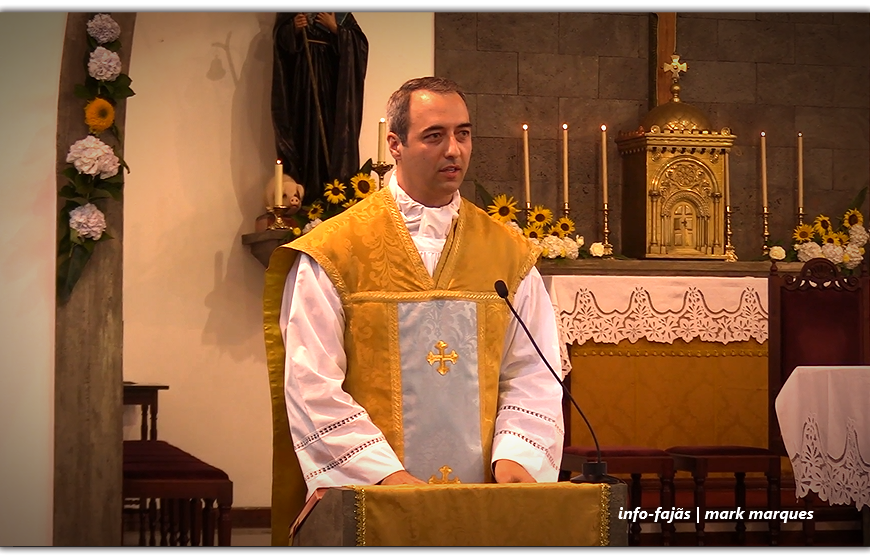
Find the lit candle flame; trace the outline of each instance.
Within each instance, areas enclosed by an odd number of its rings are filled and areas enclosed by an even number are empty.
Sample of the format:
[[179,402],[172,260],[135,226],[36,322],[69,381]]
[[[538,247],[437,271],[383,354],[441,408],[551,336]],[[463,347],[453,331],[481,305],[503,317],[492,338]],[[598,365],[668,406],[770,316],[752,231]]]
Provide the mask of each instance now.
[[601,130],[604,131],[606,131],[606,125],[601,124],[603,125],[601,125]]
[[528,125],[527,124],[523,124],[523,126],[522,126],[524,130],[527,130],[528,129]]
[[567,130],[568,128],[568,127],[567,123],[566,123],[562,125],[563,129]]

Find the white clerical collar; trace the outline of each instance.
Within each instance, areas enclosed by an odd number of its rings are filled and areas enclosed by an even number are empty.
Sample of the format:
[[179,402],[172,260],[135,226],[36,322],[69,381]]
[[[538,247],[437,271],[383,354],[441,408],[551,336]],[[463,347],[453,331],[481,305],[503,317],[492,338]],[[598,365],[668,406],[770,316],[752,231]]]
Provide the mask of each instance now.
[[449,204],[439,207],[427,207],[412,199],[397,182],[396,172],[392,172],[388,186],[409,231],[412,236],[421,236],[444,239],[448,236],[453,221],[458,215],[461,199],[459,192],[455,191]]

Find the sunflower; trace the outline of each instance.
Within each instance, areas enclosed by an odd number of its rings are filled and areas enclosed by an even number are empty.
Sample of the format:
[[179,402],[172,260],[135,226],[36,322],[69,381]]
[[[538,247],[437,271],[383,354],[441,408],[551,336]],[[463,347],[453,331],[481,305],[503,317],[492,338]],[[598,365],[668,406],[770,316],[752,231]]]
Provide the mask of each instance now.
[[849,237],[847,233],[841,232],[834,232],[833,235],[837,240],[836,241],[837,245],[843,246],[847,246],[849,243]]
[[794,240],[800,243],[804,243],[810,241],[812,238],[814,230],[812,225],[804,223],[796,227],[794,231],[793,236]]
[[548,224],[552,221],[552,211],[542,206],[538,205],[533,208],[529,217],[529,222],[538,224],[542,227]]
[[822,235],[822,244],[830,244],[839,245],[840,239],[834,232],[830,232]]
[[826,216],[820,214],[815,220],[813,224],[813,228],[820,236],[824,236],[828,234],[832,231],[832,225],[830,219]]
[[376,188],[374,183],[371,178],[371,174],[367,175],[361,172],[351,178],[350,182],[355,191],[355,198],[364,199],[374,192]]
[[540,239],[544,236],[543,227],[535,223],[531,223],[523,229],[523,233],[527,238],[534,239]]
[[493,199],[493,203],[488,208],[488,213],[497,220],[503,223],[507,223],[514,220],[517,214],[516,201],[513,197],[509,197],[504,194],[500,194]]
[[324,196],[329,203],[338,204],[345,201],[346,197],[344,193],[347,187],[337,179],[330,183],[323,184],[325,188],[324,192]]
[[843,218],[843,222],[846,227],[849,228],[855,225],[863,225],[863,217],[859,210],[855,209],[850,209],[844,214]]
[[115,114],[114,108],[110,102],[104,99],[97,97],[88,102],[84,109],[85,115],[85,122],[88,126],[91,133],[99,134],[112,126],[114,122]]
[[360,201],[358,198],[350,198],[341,206],[345,208],[345,209],[349,208],[356,204]]
[[563,238],[575,231],[575,224],[569,217],[561,217],[551,226],[550,232],[560,238]]
[[324,211],[323,206],[318,202],[313,203],[307,212],[307,216],[310,221],[320,218]]

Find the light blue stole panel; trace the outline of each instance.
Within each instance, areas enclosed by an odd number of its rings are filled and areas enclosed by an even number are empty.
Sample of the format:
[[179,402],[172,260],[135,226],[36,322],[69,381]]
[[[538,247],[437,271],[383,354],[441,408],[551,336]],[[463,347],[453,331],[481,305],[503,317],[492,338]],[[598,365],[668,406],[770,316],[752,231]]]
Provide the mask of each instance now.
[[404,465],[409,472],[422,480],[442,479],[444,466],[450,467],[449,481],[457,478],[463,483],[480,483],[485,481],[480,425],[481,417],[478,372],[478,334],[477,303],[465,300],[438,300],[398,303],[399,344],[402,381],[402,402],[404,445]]

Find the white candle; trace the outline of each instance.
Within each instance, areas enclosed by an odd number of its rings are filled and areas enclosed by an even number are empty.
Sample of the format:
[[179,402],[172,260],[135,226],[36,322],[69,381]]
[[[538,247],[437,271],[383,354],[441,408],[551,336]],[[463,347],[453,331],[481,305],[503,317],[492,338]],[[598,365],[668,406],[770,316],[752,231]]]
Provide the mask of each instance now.
[[608,199],[608,190],[607,167],[607,142],[606,125],[601,125],[601,150],[602,172],[602,191],[603,203],[607,205]]
[[725,203],[726,207],[730,206],[730,164],[729,153],[726,151],[724,155],[724,182],[725,186],[724,189]]
[[385,150],[385,142],[386,130],[385,119],[381,118],[379,122],[378,131],[379,129],[378,141],[377,162],[384,162]]
[[280,160],[277,159],[275,169],[275,179],[274,202],[275,206],[283,206],[283,166]]
[[523,123],[523,138],[524,160],[524,186],[525,198],[527,205],[530,204],[530,181],[529,158],[528,131],[528,125]]
[[568,126],[566,122],[562,127],[563,131],[563,171],[563,193],[564,201],[567,205],[569,201],[568,172]]
[[766,136],[765,132],[761,132],[761,149],[762,193],[762,204],[763,208],[768,208],[767,183],[767,174],[766,151]]
[[803,138],[800,132],[798,134],[798,208],[803,208]]

